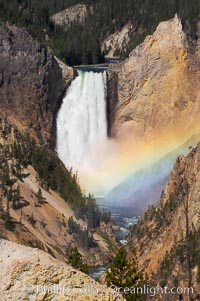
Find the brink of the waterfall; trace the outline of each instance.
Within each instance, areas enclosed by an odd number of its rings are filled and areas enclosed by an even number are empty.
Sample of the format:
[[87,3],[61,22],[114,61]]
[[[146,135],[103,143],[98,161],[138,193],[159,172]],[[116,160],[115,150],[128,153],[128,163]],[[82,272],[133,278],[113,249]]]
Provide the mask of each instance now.
[[107,128],[106,105],[107,88],[106,71],[102,72],[83,71],[79,70],[78,75],[73,81],[67,92],[57,116],[57,151],[60,158],[67,167],[71,167],[75,170],[79,169],[85,158],[94,146],[106,140],[107,138]]

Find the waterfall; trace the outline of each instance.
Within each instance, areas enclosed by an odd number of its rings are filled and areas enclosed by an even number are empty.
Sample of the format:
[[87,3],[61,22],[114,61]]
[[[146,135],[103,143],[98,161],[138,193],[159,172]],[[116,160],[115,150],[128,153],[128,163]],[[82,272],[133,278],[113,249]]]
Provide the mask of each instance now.
[[94,146],[106,140],[107,136],[106,98],[107,86],[106,71],[97,73],[98,72],[91,72],[78,71],[78,76],[74,79],[65,96],[57,117],[57,149],[58,155],[67,167],[71,167],[75,170],[79,169],[85,158]]

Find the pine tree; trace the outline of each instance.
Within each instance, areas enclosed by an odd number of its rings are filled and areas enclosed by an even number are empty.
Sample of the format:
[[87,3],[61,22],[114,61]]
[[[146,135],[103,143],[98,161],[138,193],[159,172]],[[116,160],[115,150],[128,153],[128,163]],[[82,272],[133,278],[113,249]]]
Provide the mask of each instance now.
[[15,208],[15,210],[19,208],[19,204],[21,197],[20,192],[20,188],[18,184],[16,191],[15,189],[12,201],[13,205],[12,206],[14,210]]
[[41,205],[43,201],[42,191],[41,188],[39,188],[37,194],[36,195],[38,202],[39,205]]
[[7,203],[6,212],[4,218],[4,224],[6,229],[8,230],[12,230],[12,223],[10,215],[9,201],[7,198]]
[[3,210],[2,199],[2,195],[0,195],[0,218],[4,217],[3,216]]
[[82,255],[79,252],[77,248],[78,247],[73,247],[75,248],[72,248],[68,251],[67,256],[67,260],[70,265],[76,269],[77,269],[87,274],[88,274],[88,267],[83,261]]
[[35,219],[33,213],[29,216],[28,217],[28,222],[34,227],[37,221]]
[[2,182],[3,190],[7,185],[10,186],[11,184],[11,183],[9,171],[9,166],[7,162],[3,165],[1,172],[1,176],[0,179]]
[[113,286],[125,288],[130,288],[131,290],[135,289],[134,294],[130,292],[129,294],[123,294],[125,299],[128,300],[134,300],[132,301],[139,300],[143,300],[143,297],[140,292],[137,292],[137,287],[141,286],[141,285],[143,281],[143,275],[141,270],[139,270],[136,259],[135,258],[134,250],[132,258],[128,258],[125,248],[120,248],[118,252],[112,262],[109,269],[108,270],[106,276],[107,285],[110,286],[114,285]]

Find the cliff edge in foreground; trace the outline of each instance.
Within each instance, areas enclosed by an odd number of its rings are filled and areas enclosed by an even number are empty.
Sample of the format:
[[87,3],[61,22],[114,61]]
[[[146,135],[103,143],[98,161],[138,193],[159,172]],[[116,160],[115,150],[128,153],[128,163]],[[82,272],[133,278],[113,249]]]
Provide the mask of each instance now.
[[1,240],[0,248],[0,288],[1,292],[0,301],[7,301],[28,300],[43,301],[47,300],[56,301],[84,300],[91,301],[99,300],[106,301],[113,300],[118,301],[123,300],[123,298],[107,288],[99,284],[86,275],[55,259],[49,255],[37,249],[27,247],[11,242],[5,240]]

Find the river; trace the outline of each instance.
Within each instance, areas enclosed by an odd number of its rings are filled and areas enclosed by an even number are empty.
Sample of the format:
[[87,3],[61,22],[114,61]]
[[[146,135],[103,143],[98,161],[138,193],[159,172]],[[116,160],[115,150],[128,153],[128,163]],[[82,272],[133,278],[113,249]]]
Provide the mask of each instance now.
[[[129,232],[130,227],[133,225],[138,223],[140,216],[136,216],[130,217],[122,216],[118,213],[114,212],[113,213],[111,209],[111,217],[120,227],[120,229],[119,230],[115,232],[117,239],[119,242],[121,246],[125,246],[127,244],[127,240]],[[108,269],[108,266],[104,266],[106,265],[102,266],[96,267],[90,269],[89,272],[89,276],[94,279],[98,281],[99,277]],[[103,207],[100,205],[99,203],[100,207]],[[104,208],[105,210],[105,205]]]

